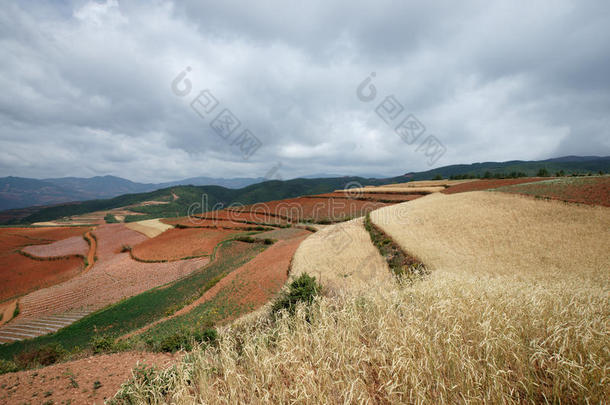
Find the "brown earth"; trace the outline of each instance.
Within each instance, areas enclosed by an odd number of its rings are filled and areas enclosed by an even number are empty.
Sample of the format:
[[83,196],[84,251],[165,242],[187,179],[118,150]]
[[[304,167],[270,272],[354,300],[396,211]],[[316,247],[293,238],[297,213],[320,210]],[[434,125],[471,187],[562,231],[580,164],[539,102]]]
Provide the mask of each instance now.
[[33,245],[42,245],[69,238],[82,236],[89,228],[73,227],[52,228],[48,227],[45,228],[0,228],[0,278],[2,282],[0,286],[0,302],[35,290],[65,281],[78,274],[84,268],[82,259],[75,257],[63,258],[55,260],[34,260],[20,254],[17,250]]
[[542,178],[535,177],[531,178],[499,179],[486,179],[476,180],[454,185],[441,192],[447,194],[452,194],[471,191],[478,191],[505,186],[526,183],[535,182],[546,179]]
[[134,245],[147,239],[144,235],[126,228],[123,224],[106,224],[98,227],[94,232],[98,241],[98,260],[90,270],[60,284],[32,292],[21,298],[21,313],[19,318],[27,319],[47,314],[66,312],[76,309],[98,309],[107,305],[185,276],[207,264],[210,259],[202,258],[164,263],[143,263],[134,261],[129,254],[120,252],[122,244]]
[[222,241],[242,232],[239,231],[222,229],[200,228],[195,228],[181,229],[177,228],[168,230],[156,237],[145,241],[137,245],[132,247],[132,253],[135,258],[142,260],[176,260],[182,258],[206,255],[210,255],[215,247]]
[[59,364],[35,370],[24,371],[0,375],[0,403],[7,404],[41,403],[56,404],[103,404],[106,399],[112,398],[122,384],[131,377],[131,370],[138,365],[156,366],[162,368],[169,366],[180,358],[179,354],[166,354],[138,352],[120,353],[95,356]]
[[575,177],[561,178],[520,185],[502,187],[496,191],[499,191],[552,199],[568,202],[578,203],[592,205],[610,206],[610,176],[599,177],[595,177]]
[[388,205],[385,203],[370,201],[354,200],[347,200],[343,198],[329,198],[325,199],[321,198],[300,197],[298,198],[281,200],[255,204],[241,208],[240,210],[246,212],[259,213],[288,219],[295,221],[311,220],[316,221],[324,220],[337,221],[343,220],[347,217],[357,217],[362,216],[375,209]]

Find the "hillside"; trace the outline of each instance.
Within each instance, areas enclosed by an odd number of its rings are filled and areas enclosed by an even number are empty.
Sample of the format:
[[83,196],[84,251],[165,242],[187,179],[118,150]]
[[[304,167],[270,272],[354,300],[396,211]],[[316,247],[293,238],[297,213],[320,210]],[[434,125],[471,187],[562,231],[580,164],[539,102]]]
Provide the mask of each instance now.
[[196,213],[201,212],[202,196],[207,195],[208,211],[218,204],[227,206],[233,203],[248,204],[278,200],[312,194],[321,194],[343,188],[350,182],[357,182],[364,185],[394,182],[401,178],[379,180],[356,177],[343,177],[339,178],[309,179],[297,179],[285,181],[274,180],[252,185],[239,189],[230,189],[218,186],[183,186],[171,187],[151,192],[124,195],[110,199],[96,200],[57,205],[52,207],[45,207],[22,218],[7,219],[6,224],[17,223],[25,224],[53,220],[58,218],[121,207],[137,205],[147,201],[162,201],[167,203],[161,204],[131,207],[131,211],[144,214],[150,217],[174,217],[188,215],[189,207]]

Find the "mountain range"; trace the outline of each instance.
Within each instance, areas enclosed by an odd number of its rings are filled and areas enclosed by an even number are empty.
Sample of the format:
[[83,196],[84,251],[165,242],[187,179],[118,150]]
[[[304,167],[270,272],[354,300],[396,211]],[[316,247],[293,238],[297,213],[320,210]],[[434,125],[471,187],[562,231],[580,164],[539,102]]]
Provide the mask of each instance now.
[[[114,176],[99,176],[88,178],[73,177],[37,179],[8,176],[0,179],[0,210],[4,210],[38,206],[46,206],[81,201],[107,199],[127,194],[144,193],[181,185],[206,186],[218,186],[230,189],[239,189],[263,182],[265,178],[229,178],[195,177],[171,182],[157,183],[140,183]],[[501,173],[520,172],[533,176],[541,168],[545,168],[551,173],[562,170],[567,174],[587,172],[610,172],[610,157],[586,156],[565,156],[556,158],[537,161],[527,161],[487,162],[446,166],[420,172],[411,172],[404,175],[406,180],[418,180],[431,179],[437,176],[447,177],[466,174],[479,175],[488,171],[492,174]],[[339,178],[343,176],[318,174],[314,176],[303,176],[308,179],[317,178]],[[364,176],[370,178],[375,176]]]

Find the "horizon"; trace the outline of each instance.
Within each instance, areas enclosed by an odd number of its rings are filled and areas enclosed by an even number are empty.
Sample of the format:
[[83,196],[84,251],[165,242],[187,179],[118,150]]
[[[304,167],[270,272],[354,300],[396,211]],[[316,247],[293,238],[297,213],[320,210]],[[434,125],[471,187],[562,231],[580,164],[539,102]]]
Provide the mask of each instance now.
[[[0,178],[11,178],[32,179],[41,181],[55,179],[65,179],[69,178],[89,180],[95,178],[106,178],[110,177],[129,181],[135,183],[157,185],[201,178],[209,178],[215,180],[241,180],[241,179],[266,181],[277,180],[283,181],[304,178],[302,179],[351,177],[374,178],[381,179],[388,178],[399,177],[420,172],[412,171],[408,171],[397,174],[369,176],[361,174],[331,174],[319,173],[287,178],[267,178],[263,176],[251,177],[215,177],[203,175],[197,176],[191,175],[187,177],[173,179],[168,181],[158,182],[140,182],[127,177],[113,175],[111,174],[102,174],[86,177],[73,176],[53,177],[44,177],[38,178],[17,176],[9,174]],[[575,157],[578,158],[596,158],[603,159],[610,158],[610,156],[596,155],[581,156],[570,154],[571,155],[557,156],[538,160],[543,161]],[[523,162],[528,162],[528,160],[516,159],[502,161],[487,161],[463,163],[457,163],[457,165],[468,165],[494,163]],[[447,165],[433,168],[429,170],[440,169],[453,165]],[[428,171],[424,169],[422,172]]]
[[0,11],[4,26],[0,48],[5,56],[0,72],[5,88],[0,103],[0,175],[33,178],[89,177],[112,175],[143,183],[166,182],[196,176],[231,178],[269,177],[295,178],[317,173],[341,173],[348,175],[416,172],[466,162],[541,160],[551,156],[580,155],[610,155],[610,127],[606,113],[610,108],[610,65],[608,16],[610,4],[572,1],[535,3],[525,7],[508,3],[483,3],[473,0],[452,8],[438,3],[417,4],[314,2],[291,8],[274,0],[247,12],[237,3],[160,2],[156,3],[72,0],[58,2],[10,3]]

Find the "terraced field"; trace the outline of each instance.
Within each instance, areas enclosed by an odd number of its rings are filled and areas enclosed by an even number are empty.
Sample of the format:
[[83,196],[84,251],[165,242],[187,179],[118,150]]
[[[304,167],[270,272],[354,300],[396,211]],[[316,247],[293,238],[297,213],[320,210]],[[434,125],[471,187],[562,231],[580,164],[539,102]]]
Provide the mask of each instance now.
[[156,237],[142,242],[132,247],[132,256],[138,260],[143,261],[170,261],[211,255],[214,249],[221,241],[225,240],[244,232],[239,230],[202,228],[191,228],[189,229],[172,229],[168,230]]
[[532,196],[538,198],[547,198],[576,203],[605,206],[610,208],[610,176],[606,176],[600,177],[596,176],[594,177],[575,177],[559,178],[531,183],[515,185],[509,185],[496,188],[495,190],[510,193],[514,193]]
[[375,201],[349,200],[342,198],[323,198],[301,197],[300,198],[288,199],[255,204],[241,208],[234,208],[233,211],[282,218],[291,222],[305,222],[309,221],[316,222],[336,222],[351,218],[363,216],[369,212],[388,204]]
[[[56,241],[70,238],[69,245],[75,243],[81,247],[80,240],[86,245],[83,236],[89,228],[77,227],[64,227],[60,228],[0,228],[0,277],[3,281],[0,285],[0,302],[26,293],[44,287],[59,283],[76,275],[84,268],[83,259],[75,256],[71,256],[54,260],[35,260],[20,253],[20,250],[40,252],[40,257],[51,256],[58,245]],[[59,245],[60,256],[82,253],[79,249],[66,251],[64,246]]]
[[562,402],[605,403],[610,393],[607,386],[610,339],[608,335],[610,268],[609,238],[610,216],[609,208],[572,205],[493,192],[473,192],[450,195],[435,193],[410,202],[387,207],[371,212],[371,220],[407,252],[423,261],[432,272],[420,280],[396,283],[359,220],[328,226],[308,238],[298,248],[293,261],[293,273],[307,272],[321,279],[328,292],[309,309],[299,308],[296,315],[271,323],[263,313],[223,329],[217,350],[196,350],[192,357],[162,375],[168,381],[178,381],[166,392],[158,383],[129,388],[148,399],[157,394],[170,401],[296,402],[303,398],[316,403],[370,402],[375,403],[519,403]]

